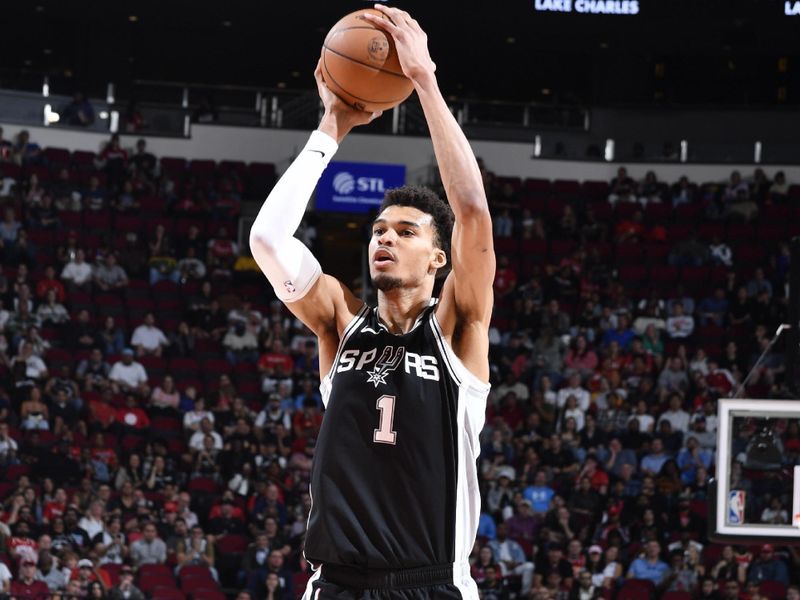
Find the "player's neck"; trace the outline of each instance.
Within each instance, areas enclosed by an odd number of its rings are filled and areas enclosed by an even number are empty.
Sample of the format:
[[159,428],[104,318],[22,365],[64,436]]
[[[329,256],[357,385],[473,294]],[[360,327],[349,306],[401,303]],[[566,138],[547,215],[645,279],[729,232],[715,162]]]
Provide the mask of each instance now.
[[432,290],[419,288],[409,289],[399,288],[385,292],[378,290],[378,316],[391,333],[398,335],[408,333],[414,326],[419,316],[430,304]]

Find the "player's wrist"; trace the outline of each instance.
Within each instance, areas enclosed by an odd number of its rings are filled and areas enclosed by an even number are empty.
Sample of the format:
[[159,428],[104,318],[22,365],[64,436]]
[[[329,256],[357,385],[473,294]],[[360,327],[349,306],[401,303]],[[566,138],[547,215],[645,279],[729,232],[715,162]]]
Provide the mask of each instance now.
[[329,136],[339,144],[352,129],[354,125],[347,122],[347,118],[341,111],[326,109],[317,129]]
[[431,65],[430,67],[420,67],[409,74],[409,77],[412,81],[417,91],[438,89],[437,79],[435,73],[435,66]]

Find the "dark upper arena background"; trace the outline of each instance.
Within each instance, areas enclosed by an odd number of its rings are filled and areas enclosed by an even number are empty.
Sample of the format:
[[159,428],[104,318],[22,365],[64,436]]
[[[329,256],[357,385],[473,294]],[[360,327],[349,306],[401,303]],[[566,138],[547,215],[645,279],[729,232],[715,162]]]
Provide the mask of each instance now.
[[[483,511],[471,567],[485,600],[800,598],[800,556],[791,543],[763,536],[728,546],[708,535],[713,513],[718,398],[798,398],[797,326],[772,339],[781,323],[800,323],[796,294],[800,205],[800,41],[800,2],[768,0],[639,0],[637,16],[542,12],[546,0],[401,2],[426,28],[444,94],[481,160],[498,257],[490,356],[492,386],[479,466]],[[319,105],[311,74],[324,36],[336,19],[368,2],[24,1],[3,3],[0,42],[0,301],[0,599],[291,600],[298,597],[311,573],[301,551],[310,500],[306,480],[322,416],[315,339],[282,308],[248,254],[247,231],[264,198],[319,121]],[[739,419],[727,444],[734,518],[765,527],[792,523],[793,467],[800,463],[799,419]],[[419,103],[413,98],[346,141],[337,155],[353,189],[363,169],[365,186],[379,189],[390,176],[372,163],[389,163],[402,180],[441,188]],[[363,253],[370,213],[326,210],[319,193],[299,233],[329,271],[371,300]],[[93,119],[81,124],[75,93],[88,95]],[[119,585],[130,577],[143,595],[124,596]],[[532,566],[535,583],[529,597],[519,592]]]

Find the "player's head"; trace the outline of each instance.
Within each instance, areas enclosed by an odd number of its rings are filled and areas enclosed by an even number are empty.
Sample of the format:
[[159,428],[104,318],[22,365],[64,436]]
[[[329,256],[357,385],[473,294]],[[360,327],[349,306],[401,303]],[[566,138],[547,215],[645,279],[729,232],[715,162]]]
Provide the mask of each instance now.
[[449,263],[450,241],[454,218],[449,205],[428,188],[405,186],[387,191],[373,226],[370,247],[370,272],[373,283],[378,289],[386,291],[402,287],[416,287],[428,278],[432,279],[442,274]]

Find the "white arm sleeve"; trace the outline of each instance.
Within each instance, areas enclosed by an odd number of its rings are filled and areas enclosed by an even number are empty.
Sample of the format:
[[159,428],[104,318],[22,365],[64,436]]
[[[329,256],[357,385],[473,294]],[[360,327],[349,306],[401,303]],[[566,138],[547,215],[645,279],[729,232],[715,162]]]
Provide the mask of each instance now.
[[271,284],[278,298],[285,302],[292,302],[303,298],[321,275],[321,267],[316,259],[302,242],[293,236],[302,219],[309,199],[321,175],[338,148],[336,141],[325,133],[314,130],[303,150],[278,181],[263,205],[251,229],[249,240],[254,259]]

